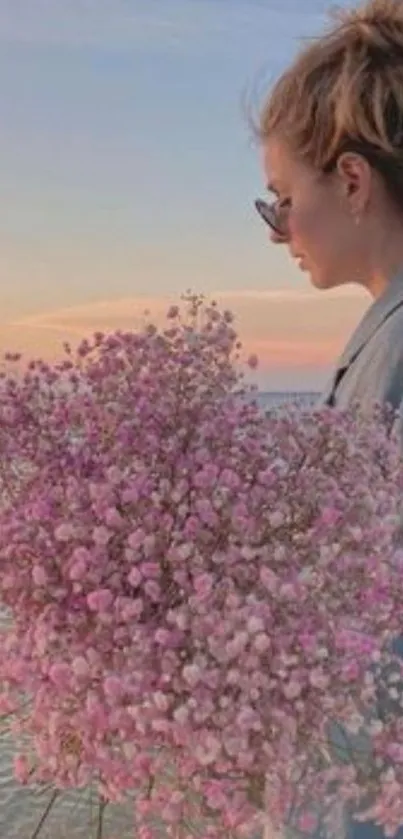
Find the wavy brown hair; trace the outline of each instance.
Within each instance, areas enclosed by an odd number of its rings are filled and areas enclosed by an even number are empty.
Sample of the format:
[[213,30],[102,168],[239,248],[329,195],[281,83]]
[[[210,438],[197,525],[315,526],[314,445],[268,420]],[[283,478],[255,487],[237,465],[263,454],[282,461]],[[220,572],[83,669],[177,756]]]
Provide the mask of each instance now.
[[330,171],[339,153],[345,150],[361,152],[382,175],[389,193],[403,210],[403,0],[371,0],[355,9],[332,12],[332,26],[320,37],[309,42],[275,84],[261,111],[258,127],[258,138],[264,142],[274,134],[281,135],[303,160],[324,171]]

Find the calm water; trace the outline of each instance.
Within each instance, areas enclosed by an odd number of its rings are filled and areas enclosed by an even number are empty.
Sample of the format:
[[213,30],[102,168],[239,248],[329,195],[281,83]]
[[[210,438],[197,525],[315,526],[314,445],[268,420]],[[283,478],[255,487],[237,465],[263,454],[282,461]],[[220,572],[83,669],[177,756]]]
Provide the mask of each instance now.
[[274,408],[289,404],[295,404],[299,405],[303,408],[308,407],[315,404],[320,394],[316,392],[288,392],[272,392],[259,392],[256,396],[257,401],[265,408]]

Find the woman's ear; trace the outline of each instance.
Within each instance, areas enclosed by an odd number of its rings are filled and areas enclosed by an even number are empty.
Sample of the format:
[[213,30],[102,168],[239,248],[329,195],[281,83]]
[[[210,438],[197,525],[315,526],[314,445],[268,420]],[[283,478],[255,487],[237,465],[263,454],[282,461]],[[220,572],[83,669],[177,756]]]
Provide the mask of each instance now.
[[361,155],[351,152],[344,152],[339,157],[337,164],[337,170],[341,183],[344,195],[350,205],[350,209],[353,214],[361,213],[365,208],[368,203],[370,195],[372,173],[371,168],[367,160]]

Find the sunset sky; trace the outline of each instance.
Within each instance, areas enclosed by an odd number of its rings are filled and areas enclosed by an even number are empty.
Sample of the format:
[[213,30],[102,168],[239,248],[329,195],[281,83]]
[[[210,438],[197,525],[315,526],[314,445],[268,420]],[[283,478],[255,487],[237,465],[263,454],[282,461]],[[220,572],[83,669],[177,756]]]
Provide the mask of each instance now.
[[319,387],[368,301],[352,289],[328,295],[314,291],[283,251],[269,244],[266,231],[253,210],[253,199],[264,191],[258,152],[252,142],[245,112],[245,100],[255,102],[298,47],[298,38],[318,32],[325,9],[333,5],[325,0],[137,0],[0,0],[0,154],[2,197],[0,213],[0,349],[21,349],[29,354],[54,356],[65,339],[74,340],[94,329],[137,326],[146,307],[160,318],[167,304],[188,288],[211,294],[235,312],[244,346],[260,356],[259,384],[268,388]]

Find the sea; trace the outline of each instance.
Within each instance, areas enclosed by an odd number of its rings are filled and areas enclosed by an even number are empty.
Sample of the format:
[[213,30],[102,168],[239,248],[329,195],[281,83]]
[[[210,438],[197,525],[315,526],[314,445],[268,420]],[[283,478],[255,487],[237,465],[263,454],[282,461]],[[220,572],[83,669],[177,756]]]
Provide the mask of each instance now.
[[289,405],[296,405],[302,408],[307,408],[316,404],[317,400],[319,399],[320,393],[315,391],[269,391],[259,390],[253,397],[263,409],[268,410],[279,408]]
[[[21,787],[13,778],[13,757],[15,753],[15,745],[7,730],[1,737],[0,780],[0,837],[6,839],[92,839],[97,837],[99,813],[99,805],[95,791],[87,789],[77,793],[61,793],[55,801],[53,790],[37,790]],[[133,807],[129,805],[110,806],[105,809],[103,836],[107,839],[133,839]],[[314,404],[318,396],[316,392],[260,391],[254,397],[265,410],[275,410],[285,405],[296,404],[305,407]]]

